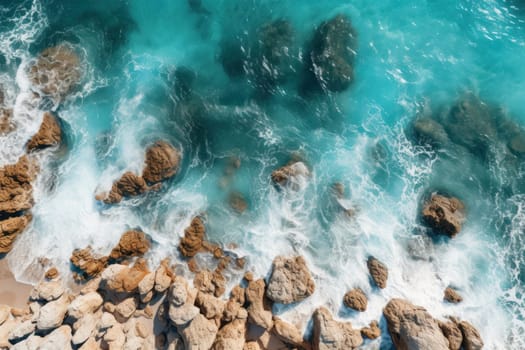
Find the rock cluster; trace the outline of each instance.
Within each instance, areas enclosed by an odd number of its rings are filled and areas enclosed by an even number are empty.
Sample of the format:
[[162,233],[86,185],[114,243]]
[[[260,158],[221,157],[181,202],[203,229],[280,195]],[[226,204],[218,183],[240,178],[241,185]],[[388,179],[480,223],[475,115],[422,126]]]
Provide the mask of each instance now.
[[174,176],[177,172],[179,168],[181,157],[180,152],[174,147],[166,141],[158,141],[147,148],[145,158],[145,164],[142,176],[137,175],[131,171],[126,172],[117,180],[113,184],[109,192],[97,194],[96,199],[107,204],[115,204],[120,202],[125,198],[138,196],[146,192],[159,189],[162,182]]
[[435,233],[453,237],[460,232],[463,223],[465,219],[465,206],[460,200],[454,197],[450,197],[434,193],[424,205],[422,212],[422,218],[425,224],[435,232]]

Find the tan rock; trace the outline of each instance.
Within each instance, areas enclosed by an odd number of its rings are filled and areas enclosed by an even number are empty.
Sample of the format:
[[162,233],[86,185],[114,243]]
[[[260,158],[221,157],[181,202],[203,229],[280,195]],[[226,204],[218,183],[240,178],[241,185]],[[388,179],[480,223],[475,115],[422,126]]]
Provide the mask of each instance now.
[[37,329],[43,331],[47,331],[59,327],[62,323],[66,315],[69,301],[69,298],[64,294],[60,299],[53,301],[49,302],[40,308],[38,315],[36,319],[36,325]]
[[43,149],[61,144],[62,134],[60,125],[57,119],[52,113],[46,112],[43,116],[43,120],[38,131],[29,141],[26,146],[27,151],[30,152]]
[[108,328],[108,329],[103,337],[104,341],[108,343],[110,350],[117,349],[123,349],[125,344],[126,338],[122,325],[116,322],[112,327]]
[[0,325],[2,325],[5,321],[9,319],[10,313],[11,308],[7,305],[0,305]]
[[93,254],[91,247],[89,247],[82,249],[76,249],[74,250],[70,259],[71,263],[79,270],[81,271],[81,275],[83,279],[87,279],[92,278],[100,274],[106,267],[108,263],[108,257],[98,257]]
[[432,194],[431,198],[424,205],[422,213],[423,222],[435,232],[441,234],[453,237],[460,232],[463,223],[465,219],[465,205],[458,199],[453,197],[449,197],[437,194]]
[[294,162],[278,169],[272,172],[271,177],[273,183],[278,184],[282,186],[286,186],[292,181],[294,177],[301,176],[308,176],[309,174],[308,168],[306,166],[303,162]]
[[363,327],[361,330],[361,335],[366,338],[371,339],[375,339],[380,337],[381,335],[381,331],[379,327],[379,325],[377,321],[372,321],[368,327]]
[[21,156],[17,163],[6,165],[0,169],[0,214],[5,215],[11,215],[23,212],[31,208],[33,204],[32,187],[31,183],[35,178],[38,171],[38,167],[34,161],[27,156]]
[[16,344],[9,349],[12,350],[38,350],[42,344],[44,340],[42,337],[34,335],[30,335],[28,338]]
[[125,172],[118,180],[114,182],[111,189],[109,193],[102,193],[97,195],[95,199],[102,201],[107,204],[113,204],[120,203],[123,199],[140,195],[148,191],[149,188],[143,178],[138,176],[131,172]]
[[0,221],[0,254],[4,254],[9,252],[12,248],[15,241],[19,234],[21,234],[29,224],[32,218],[31,214],[26,214],[22,216],[11,217],[4,220]]
[[4,135],[9,133],[13,131],[15,127],[12,121],[13,111],[12,109],[1,106],[0,109],[0,135]]
[[274,322],[274,326],[272,330],[272,333],[282,340],[284,343],[289,344],[293,346],[303,348],[307,347],[301,332],[293,325],[288,323],[277,317],[272,318]]
[[225,307],[225,303],[222,299],[217,298],[212,295],[201,292],[199,292],[195,301],[195,305],[200,308],[200,311],[206,318],[211,319],[221,318],[223,314]]
[[82,318],[88,314],[92,314],[102,306],[103,300],[101,296],[96,292],[92,292],[84,295],[79,295],[69,304],[67,309],[68,315],[78,320]]
[[144,339],[148,337],[152,334],[151,330],[147,328],[145,324],[139,321],[137,323],[136,321],[135,329],[136,333],[139,337],[144,338]]
[[249,283],[246,289],[246,298],[249,305],[247,309],[249,317],[249,322],[256,325],[261,327],[267,330],[271,330],[273,326],[272,312],[264,309],[265,282],[261,279],[257,280]]
[[269,299],[279,303],[288,304],[301,301],[311,295],[315,289],[315,284],[307,267],[306,262],[303,257],[298,256],[293,258],[278,257],[273,260],[272,272],[266,293],[266,295]]
[[203,247],[203,243],[205,235],[206,230],[203,222],[201,218],[195,217],[190,224],[190,226],[186,228],[184,232],[184,236],[181,240],[179,245],[179,249],[182,254],[187,257],[192,257],[196,255]]
[[385,264],[373,257],[369,257],[367,263],[368,269],[371,276],[373,280],[378,287],[382,289],[386,288],[388,277],[388,269]]
[[482,339],[477,329],[468,322],[466,321],[462,321],[458,324],[463,336],[463,340],[462,345],[464,350],[479,350],[483,348],[484,344]]
[[169,306],[169,319],[177,326],[184,326],[194,319],[199,313],[199,309],[194,306],[196,295],[196,290],[191,289],[184,278],[180,277],[176,277],[170,289],[169,298],[170,305]]
[[462,302],[463,298],[461,296],[457,291],[450,287],[447,287],[444,292],[444,300],[455,304]]
[[445,322],[438,322],[440,328],[444,335],[447,339],[449,343],[449,350],[460,350],[462,345],[463,336],[459,327],[455,322],[451,321]]
[[59,277],[59,271],[54,267],[53,267],[46,271],[45,276],[46,279],[51,280],[55,279]]
[[232,299],[241,305],[244,305],[245,303],[245,289],[240,286],[241,285],[237,285],[233,287],[231,291],[231,299]]
[[212,346],[215,340],[218,330],[218,328],[214,321],[206,319],[203,315],[197,314],[191,321],[182,326],[177,326],[178,333],[182,336],[186,350],[209,350]]
[[178,171],[181,158],[180,152],[170,144],[164,141],[157,141],[146,150],[145,165],[142,176],[146,182],[153,184],[161,182],[174,176]]
[[41,281],[38,285],[35,286],[31,292],[30,299],[35,300],[50,301],[58,299],[65,292],[65,288],[62,281],[57,279],[57,280],[48,281],[46,280]]
[[97,342],[94,338],[90,338],[77,350],[99,350],[100,348],[99,344]]
[[74,334],[72,338],[72,343],[77,346],[78,346],[86,342],[90,337],[94,335],[96,329],[97,323],[97,318],[92,314],[86,314],[74,324],[73,329],[74,327]]
[[51,333],[45,337],[44,337],[42,342],[38,350],[58,350],[56,349],[65,350],[72,350],[71,341],[71,329],[69,326],[65,325],[56,329]]
[[249,341],[251,342],[246,342],[244,346],[243,350],[262,350],[258,343],[255,341]]
[[223,316],[223,321],[226,322],[230,322],[237,318],[241,308],[241,306],[239,303],[232,299],[231,299],[226,302],[224,309]]
[[326,308],[322,307],[314,311],[313,320],[314,324],[313,337],[313,350],[324,350],[355,349],[359,347],[363,342],[361,334],[359,330],[354,330],[350,322],[346,323],[338,322],[334,320],[330,312]]
[[113,249],[110,254],[110,258],[115,260],[119,260],[119,259],[144,255],[150,248],[151,244],[149,240],[146,236],[144,232],[133,230],[131,230],[124,233],[121,237],[118,244]]
[[29,335],[35,331],[36,326],[31,320],[27,320],[13,327],[12,328],[8,335],[8,340],[12,343],[13,343]]
[[345,294],[343,301],[346,306],[353,309],[357,311],[363,312],[366,310],[368,301],[366,296],[364,292],[359,288],[355,288]]
[[243,350],[244,347],[247,328],[246,327],[246,319],[237,319],[232,322],[228,323],[221,328],[218,332],[212,347],[213,350]]
[[137,308],[137,301],[134,297],[130,297],[125,299],[118,304],[116,306],[115,312],[121,317],[125,319],[129,318],[133,315]]
[[172,282],[175,277],[174,273],[169,266],[169,260],[166,259],[161,262],[155,273],[155,283],[154,290],[159,293],[163,293],[168,289]]
[[448,349],[448,341],[443,334],[437,322],[424,308],[414,305],[407,301],[400,299],[391,299],[382,311],[387,321],[388,329],[393,342],[396,348],[402,349],[417,348],[421,349],[444,350]]

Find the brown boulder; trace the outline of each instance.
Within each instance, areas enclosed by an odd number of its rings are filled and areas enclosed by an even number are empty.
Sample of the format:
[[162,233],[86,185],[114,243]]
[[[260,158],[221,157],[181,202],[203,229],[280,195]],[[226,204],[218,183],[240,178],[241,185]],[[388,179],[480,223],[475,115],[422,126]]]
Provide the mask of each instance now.
[[391,299],[382,311],[387,322],[389,333],[394,344],[397,349],[416,349],[449,350],[449,345],[448,340],[443,334],[438,323],[424,308],[414,305],[407,301],[400,299]]
[[375,321],[372,321],[368,327],[363,327],[360,332],[362,336],[367,338],[370,339],[375,339],[380,337],[381,335],[381,330],[380,330],[378,322],[374,320]]
[[70,259],[71,263],[79,270],[81,271],[80,277],[83,279],[89,279],[98,275],[104,270],[108,263],[108,257],[95,257],[90,246],[86,247],[88,248],[74,250]]
[[124,233],[121,237],[118,244],[113,249],[110,254],[111,259],[117,260],[129,257],[141,256],[145,254],[150,248],[151,243],[146,236],[144,232],[133,230],[131,230]]
[[22,156],[16,164],[7,165],[0,169],[0,215],[11,215],[28,210],[32,207],[33,203],[32,188],[31,182],[35,179],[38,168],[36,164],[26,156]]
[[386,288],[388,277],[388,269],[385,264],[373,257],[369,257],[367,263],[368,269],[371,276],[373,280],[378,287],[382,289]]
[[272,182],[279,185],[284,186],[288,185],[293,178],[300,175],[307,176],[309,172],[306,166],[303,162],[297,161],[298,162],[293,162],[276,170],[272,171],[271,178]]
[[203,222],[201,218],[195,217],[190,224],[184,231],[184,237],[180,241],[179,245],[179,249],[182,254],[187,257],[192,257],[196,255],[203,247],[204,238],[206,229]]
[[273,326],[272,312],[265,309],[264,305],[265,283],[263,279],[253,281],[249,282],[248,286],[245,292],[248,305],[247,309],[249,318],[249,322],[265,329],[270,330]]
[[106,287],[111,290],[120,293],[124,292],[129,293],[137,291],[139,284],[149,272],[146,261],[143,259],[138,259],[134,265],[131,268],[126,266],[112,277],[106,280]]
[[66,45],[59,45],[57,46],[48,48],[42,51],[36,60],[30,67],[28,73],[28,77],[36,88],[41,92],[47,95],[50,95],[57,100],[63,100],[67,95],[73,91],[80,81],[81,77],[81,64],[80,59],[71,47]]
[[236,319],[231,322],[223,326],[218,332],[212,348],[212,350],[243,350],[245,343],[246,329],[247,331],[246,323],[246,319]]
[[103,193],[96,196],[96,199],[102,201],[107,204],[115,204],[121,202],[123,198],[132,197],[140,195],[144,193],[150,189],[145,182],[143,178],[138,176],[131,172],[127,172],[122,175],[120,179],[114,182],[111,189],[109,193]]
[[164,141],[157,141],[147,149],[145,159],[145,166],[142,176],[146,182],[153,184],[158,183],[175,175],[178,171],[181,158],[180,152],[170,144]]
[[306,265],[306,262],[302,256],[292,257],[293,258],[278,257],[273,260],[272,272],[266,293],[266,295],[269,299],[279,303],[288,304],[301,301],[311,295],[315,289],[315,283]]
[[289,344],[295,347],[303,348],[307,347],[306,343],[303,338],[302,334],[299,329],[293,325],[286,322],[277,317],[274,317],[274,326],[271,332],[278,337],[283,343]]
[[0,106],[0,135],[6,134],[14,130],[14,124],[13,126],[12,120],[13,110],[11,109],[5,108]]
[[54,267],[53,267],[46,271],[45,276],[46,279],[50,280],[57,279],[55,278],[59,277],[59,273],[57,269]]
[[460,232],[463,223],[465,219],[465,206],[458,198],[444,196],[434,193],[428,201],[424,205],[422,213],[423,222],[436,233],[453,237]]
[[459,322],[459,327],[463,336],[463,340],[462,345],[464,350],[479,350],[483,348],[484,344],[482,339],[479,333],[476,328],[466,321]]
[[353,329],[350,322],[344,323],[335,321],[331,313],[326,308],[322,307],[316,310],[313,315],[313,350],[334,350],[347,349],[349,350],[358,348],[363,343],[363,339],[359,330]]
[[194,286],[201,292],[215,295],[217,297],[221,296],[225,290],[225,285],[226,281],[220,272],[216,271],[212,272],[208,270],[204,270],[199,272],[195,275],[194,282]]
[[444,292],[444,300],[448,301],[448,302],[456,304],[462,302],[463,298],[462,297],[457,291],[450,287],[447,287]]
[[444,335],[447,339],[449,343],[449,350],[460,350],[463,341],[463,337],[460,329],[459,328],[458,324],[452,321],[446,322],[439,322],[439,326]]
[[353,309],[357,311],[363,312],[366,310],[367,306],[367,298],[364,292],[359,288],[355,288],[345,294],[343,301],[346,306]]
[[44,114],[42,123],[38,131],[29,141],[26,146],[27,151],[29,152],[50,147],[60,144],[62,138],[62,134],[61,130],[60,125],[57,119],[52,113],[46,112]]
[[0,254],[8,253],[12,248],[13,243],[18,235],[23,232],[31,220],[32,216],[29,214],[21,216],[8,218],[4,220],[0,221]]

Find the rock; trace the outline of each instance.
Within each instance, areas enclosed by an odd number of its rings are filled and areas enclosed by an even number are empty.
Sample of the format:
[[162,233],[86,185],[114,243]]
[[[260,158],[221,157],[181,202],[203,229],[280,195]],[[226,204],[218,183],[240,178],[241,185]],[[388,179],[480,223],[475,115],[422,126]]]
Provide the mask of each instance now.
[[133,230],[131,230],[124,233],[121,237],[117,246],[113,248],[110,254],[110,258],[116,260],[129,257],[140,256],[144,255],[150,248],[151,244],[144,232]]
[[241,193],[237,192],[231,192],[229,196],[228,201],[230,206],[233,210],[239,214],[242,214],[248,207],[248,205],[244,197]]
[[455,290],[450,287],[447,287],[444,292],[444,300],[448,301],[448,302],[456,304],[461,302],[463,299],[459,293]]
[[395,346],[399,349],[421,349],[444,350],[448,349],[448,341],[442,333],[437,321],[423,308],[412,304],[407,301],[400,299],[391,299],[382,311],[386,319],[390,335]]
[[90,338],[77,350],[99,350],[100,348],[99,344],[97,342],[94,338]]
[[357,311],[363,312],[366,310],[368,301],[366,296],[364,292],[359,288],[355,288],[345,294],[344,299],[343,301],[346,306],[353,309]]
[[262,350],[258,343],[254,341],[249,341],[251,342],[246,342],[244,346],[243,350]]
[[463,340],[463,336],[459,327],[458,324],[452,321],[446,322],[438,322],[440,328],[444,335],[447,339],[449,343],[449,350],[460,350]]
[[181,277],[176,277],[170,289],[169,298],[170,303],[169,308],[169,319],[177,326],[182,326],[193,320],[199,313],[199,309],[194,306],[196,295],[196,291],[189,288],[185,279]]
[[298,256],[292,258],[278,257],[273,261],[272,272],[266,294],[269,299],[279,303],[288,304],[301,301],[311,295],[315,289],[315,284],[307,267],[303,257]]
[[57,269],[54,267],[53,267],[48,270],[47,270],[45,274],[45,278],[48,280],[53,280],[59,277],[59,273]]
[[376,285],[381,289],[386,288],[388,276],[388,269],[385,264],[373,257],[369,257],[367,263],[368,269],[371,276]]
[[448,141],[448,136],[443,126],[439,123],[433,119],[429,117],[420,117],[415,120],[413,125],[413,129],[415,138],[418,143],[423,144],[427,144],[431,146],[441,146],[445,145]]
[[61,144],[62,135],[61,128],[59,123],[57,119],[52,113],[46,112],[43,116],[43,120],[38,131],[29,141],[26,146],[27,151],[30,152],[43,149]]
[[138,287],[138,291],[140,296],[141,302],[146,303],[147,303],[152,300],[153,294],[153,289],[155,285],[155,272],[150,272],[152,273],[149,273],[139,282]]
[[126,319],[130,318],[133,315],[137,308],[137,301],[134,297],[130,297],[125,299],[118,304],[116,306],[116,313],[123,318]]
[[377,321],[372,321],[369,326],[370,327],[363,327],[360,332],[363,337],[370,339],[375,339],[380,337],[381,335],[381,331],[379,327],[379,325]]
[[358,330],[353,330],[351,323],[344,323],[335,321],[329,311],[326,308],[322,307],[316,310],[313,315],[313,348],[316,350],[324,350],[355,349],[359,347],[363,342],[361,334]]
[[7,305],[0,305],[0,326],[8,319],[9,319],[11,308]]
[[479,350],[483,348],[484,344],[480,335],[476,328],[466,321],[460,321],[459,325],[463,338],[462,346],[464,350]]
[[26,215],[11,217],[0,221],[0,254],[8,253],[12,249],[14,242],[18,236],[18,235],[22,233],[29,224],[33,217],[29,214],[24,214]]
[[182,326],[177,327],[178,333],[182,336],[186,350],[209,350],[213,344],[218,331],[218,328],[215,322],[206,319],[203,315],[197,314],[192,321]]
[[237,318],[239,313],[241,309],[241,305],[235,301],[231,299],[226,302],[226,303],[224,307],[223,317],[223,321],[226,322],[230,322]]
[[[0,169],[0,216],[11,216],[18,213],[22,213],[31,208],[33,204],[32,187],[31,183],[35,178],[38,171],[38,167],[34,161],[27,156],[21,156],[17,163],[6,165]],[[21,228],[20,221],[17,226]]]
[[115,349],[123,349],[125,344],[126,338],[122,325],[118,323],[115,323],[112,327],[108,329],[103,338],[108,344],[110,350]]
[[422,218],[424,223],[436,233],[453,237],[460,232],[462,224],[465,220],[465,206],[460,200],[454,197],[450,197],[434,193],[428,201],[424,205],[422,212]]
[[26,339],[16,344],[9,349],[14,350],[36,350],[40,349],[40,347],[44,339],[42,337],[34,335],[31,335]]
[[44,338],[42,343],[38,350],[55,350],[59,349],[64,350],[72,350],[71,341],[71,327],[65,325],[58,328]]
[[222,66],[226,74],[231,78],[238,78],[244,76],[246,71],[245,64],[248,58],[246,53],[242,42],[236,40],[234,41],[225,41],[221,43],[221,49],[219,58]]
[[75,331],[72,339],[72,343],[77,346],[78,346],[84,343],[94,334],[97,324],[97,318],[92,314],[86,314],[75,323],[74,326]]
[[356,40],[356,35],[349,19],[344,15],[338,15],[330,20],[322,23],[316,30],[311,44],[310,59],[310,70],[314,74],[318,84],[324,89],[333,92],[339,92],[348,88],[353,80],[353,62],[355,54]]
[[245,289],[238,285],[237,285],[233,287],[231,291],[231,299],[232,299],[241,305],[244,305],[245,301]]
[[202,292],[198,292],[196,300],[195,305],[200,308],[200,312],[208,319],[220,319],[224,311],[226,303],[222,300],[211,295]]
[[37,300],[50,301],[55,300],[62,296],[65,290],[62,280],[58,280],[48,281],[45,280],[40,282],[37,286],[35,286],[31,292],[30,300]]
[[272,332],[274,334],[285,343],[291,345],[295,347],[304,348],[305,344],[303,337],[300,331],[294,326],[284,321],[277,317],[273,317],[274,325]]
[[225,289],[225,280],[221,273],[217,271],[212,272],[208,270],[204,270],[199,272],[195,275],[194,282],[194,286],[199,290],[204,293],[212,294],[218,297],[224,293]]
[[99,323],[99,327],[101,330],[105,330],[111,328],[117,324],[117,322],[115,318],[112,314],[108,312],[104,312],[101,317]]
[[36,326],[31,320],[27,320],[16,326],[9,332],[8,338],[11,343],[14,343],[26,337],[35,331]]
[[247,309],[249,317],[249,322],[263,328],[267,330],[271,330],[273,326],[272,312],[264,309],[265,282],[261,279],[258,280],[249,283],[246,289],[246,298],[249,305]]
[[181,158],[180,152],[170,144],[164,141],[157,141],[146,150],[145,165],[142,176],[147,183],[154,184],[168,179],[174,176],[178,171]]
[[151,334],[151,330],[147,328],[145,324],[139,321],[137,321],[135,327],[135,331],[138,336],[145,339],[149,337]]
[[68,305],[69,301],[67,296],[63,295],[60,299],[53,301],[49,302],[40,308],[38,316],[36,320],[36,325],[37,329],[43,331],[47,331],[59,327],[62,323],[64,319],[68,309]]
[[94,277],[100,274],[106,267],[108,263],[109,257],[96,257],[93,253],[91,247],[88,247],[83,249],[75,249],[72,254],[70,260],[76,269],[80,270],[81,276],[84,279],[89,279]]
[[206,230],[203,222],[201,218],[195,217],[191,222],[189,227],[185,228],[184,235],[179,244],[179,249],[182,254],[186,257],[192,257],[196,255],[202,248],[204,240]]
[[4,135],[9,133],[15,129],[15,127],[12,121],[13,111],[12,109],[3,107],[4,106],[0,106],[0,135]]
[[150,189],[147,185],[143,178],[138,176],[133,173],[128,171],[123,174],[120,179],[114,182],[109,193],[103,193],[96,196],[96,199],[102,201],[107,204],[113,204],[120,203],[123,199],[140,195],[144,193]]
[[28,72],[28,76],[34,86],[43,94],[52,96],[55,100],[59,101],[63,100],[66,96],[72,92],[79,83],[82,75],[80,59],[73,49],[68,45],[63,44],[48,48],[41,52],[37,59],[30,67]]
[[273,183],[278,185],[285,186],[289,185],[296,177],[301,176],[305,177],[309,175],[308,167],[302,162],[296,162],[284,166],[278,169],[273,171],[271,175],[271,179]]
[[223,326],[218,332],[212,347],[211,350],[243,350],[245,342],[246,332],[246,319],[237,319]]
[[169,266],[169,260],[164,259],[161,263],[157,269],[155,273],[155,285],[154,290],[159,293],[163,293],[168,289],[172,282],[175,277],[173,272]]

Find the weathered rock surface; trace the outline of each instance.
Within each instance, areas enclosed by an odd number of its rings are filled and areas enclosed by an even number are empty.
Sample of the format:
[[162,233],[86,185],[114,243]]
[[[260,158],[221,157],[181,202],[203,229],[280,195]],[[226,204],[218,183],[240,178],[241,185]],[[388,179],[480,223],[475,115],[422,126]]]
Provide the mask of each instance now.
[[67,311],[68,311],[68,315],[78,320],[84,317],[89,314],[93,313],[101,307],[103,303],[102,297],[96,292],[91,292],[86,294],[77,296],[68,306]]
[[381,331],[379,327],[379,325],[377,321],[372,321],[368,327],[363,327],[361,330],[361,335],[369,339],[375,339],[380,337],[381,335]]
[[195,305],[199,307],[201,312],[206,318],[211,319],[219,319],[219,321],[222,316],[225,308],[226,303],[222,300],[209,294],[201,292],[198,292],[196,299]]
[[74,250],[70,259],[71,263],[79,270],[80,270],[80,274],[83,279],[88,279],[94,277],[98,275],[104,270],[108,263],[108,257],[96,257],[93,253],[91,246],[83,249],[76,249]]
[[66,325],[60,327],[55,330],[50,334],[44,338],[38,350],[58,350],[56,349],[65,350],[72,350],[71,341],[71,328]]
[[436,233],[453,237],[460,232],[463,223],[465,219],[465,206],[459,199],[438,194],[432,194],[431,198],[425,203],[422,212],[422,218],[424,223]]
[[11,311],[11,307],[10,307],[7,305],[0,305],[0,325],[1,325],[9,318]]
[[29,141],[26,146],[28,152],[43,149],[61,144],[62,134],[60,125],[57,119],[52,113],[46,112],[43,116],[43,120],[38,131]]
[[211,349],[216,337],[218,330],[218,328],[214,321],[208,320],[202,314],[197,314],[191,321],[182,326],[177,327],[178,332],[182,337],[185,345],[185,349],[190,350],[207,350]]
[[479,333],[476,328],[466,321],[459,322],[459,327],[463,336],[463,340],[462,345],[465,350],[479,350],[483,348],[484,344],[482,339]]
[[36,88],[45,95],[49,95],[58,101],[62,100],[73,91],[80,81],[82,73],[80,61],[79,57],[71,47],[67,45],[59,45],[57,46],[48,48],[42,51],[34,63],[30,67],[28,73],[28,77]]
[[263,279],[258,279],[260,280],[251,281],[246,289],[246,299],[249,305],[247,309],[249,317],[249,322],[253,324],[257,325],[267,330],[271,330],[273,326],[272,312],[264,308],[265,283]]
[[32,187],[31,183],[35,178],[38,168],[35,162],[27,156],[21,156],[17,163],[7,165],[0,169],[0,215],[10,216],[14,214],[21,213],[31,208],[33,204]]
[[155,273],[155,281],[154,290],[159,293],[162,293],[168,289],[175,277],[174,273],[169,266],[169,260],[166,259],[161,262]]
[[0,135],[8,134],[9,133],[15,129],[15,127],[12,121],[13,110],[9,108],[6,108],[2,106],[0,106]]
[[357,311],[363,312],[366,310],[368,301],[366,296],[364,292],[359,288],[355,288],[346,293],[343,300],[344,304],[348,307],[353,309]]
[[67,296],[63,295],[60,299],[46,303],[45,305],[41,307],[38,316],[36,320],[36,326],[38,330],[47,331],[59,327],[62,323],[65,317],[68,307],[69,301]]
[[359,330],[353,329],[351,323],[343,323],[335,321],[329,311],[326,308],[322,307],[316,310],[313,315],[313,321],[314,325],[313,334],[313,350],[328,350],[351,349],[356,349],[363,343],[363,339]]
[[387,321],[388,329],[394,345],[399,349],[412,349],[445,350],[449,348],[449,344],[447,339],[443,334],[438,323],[424,308],[414,305],[407,301],[400,299],[391,299],[382,311]]
[[306,262],[303,257],[298,256],[292,258],[278,257],[273,261],[272,272],[267,289],[266,294],[269,299],[279,303],[288,304],[301,301],[311,295],[315,289],[315,284],[307,267]]
[[26,214],[22,216],[17,216],[8,218],[4,220],[0,221],[0,254],[8,253],[12,248],[15,241],[19,234],[21,234],[29,224],[32,218],[31,214]]
[[77,346],[86,342],[94,333],[96,329],[97,323],[97,318],[92,314],[86,314],[76,322],[73,327],[75,331],[72,339],[72,343]]
[[273,317],[274,325],[272,332],[275,335],[285,343],[295,347],[303,348],[307,347],[305,342],[303,339],[302,333],[295,326],[284,321],[277,317]]
[[385,264],[373,257],[369,257],[367,263],[368,269],[371,276],[373,280],[378,287],[382,289],[386,288],[388,277],[388,269]]
[[146,150],[145,165],[142,176],[147,183],[152,184],[158,183],[174,176],[178,171],[181,158],[180,152],[170,144],[164,141],[157,141]]
[[116,260],[129,257],[140,256],[144,255],[150,248],[151,244],[149,240],[146,236],[144,232],[133,230],[131,230],[124,233],[121,237],[118,244],[113,249],[110,254],[110,258]]
[[444,300],[448,301],[448,302],[456,304],[462,302],[463,298],[462,297],[457,291],[450,287],[447,287],[444,292]]
[[181,277],[176,277],[170,288],[169,297],[169,319],[177,326],[184,326],[194,319],[199,313],[199,309],[194,306],[197,292],[194,289],[189,287],[185,279]]
[[295,177],[300,176],[309,176],[309,170],[303,162],[295,162],[290,164],[289,164],[278,169],[273,171],[271,175],[271,179],[274,184],[278,184],[282,186],[287,186],[292,182]]
[[13,343],[29,335],[35,331],[36,326],[31,320],[27,320],[17,325],[9,332],[8,336],[9,342]]
[[446,322],[439,322],[439,326],[444,335],[447,339],[449,343],[449,350],[460,350],[462,345],[463,340],[463,336],[459,327],[458,324],[453,321],[448,321]]
[[37,300],[50,301],[58,299],[65,292],[65,288],[61,280],[55,280],[49,281],[43,280],[36,286],[32,290],[30,298],[33,300]]
[[184,236],[181,240],[179,245],[179,249],[182,254],[187,257],[193,257],[203,248],[203,244],[206,230],[203,222],[201,218],[195,217],[191,222],[189,226],[184,230]]
[[118,180],[114,182],[109,193],[102,193],[97,195],[95,199],[102,201],[107,204],[114,204],[119,203],[125,198],[134,197],[142,194],[149,190],[149,188],[143,178],[138,176],[132,172],[127,171]]
[[246,330],[246,319],[235,319],[235,320],[223,326],[218,332],[212,347],[213,350],[243,350],[245,344]]
[[137,300],[133,297],[128,297],[116,305],[115,312],[120,316],[125,319],[129,318],[133,315],[136,310],[138,305]]

